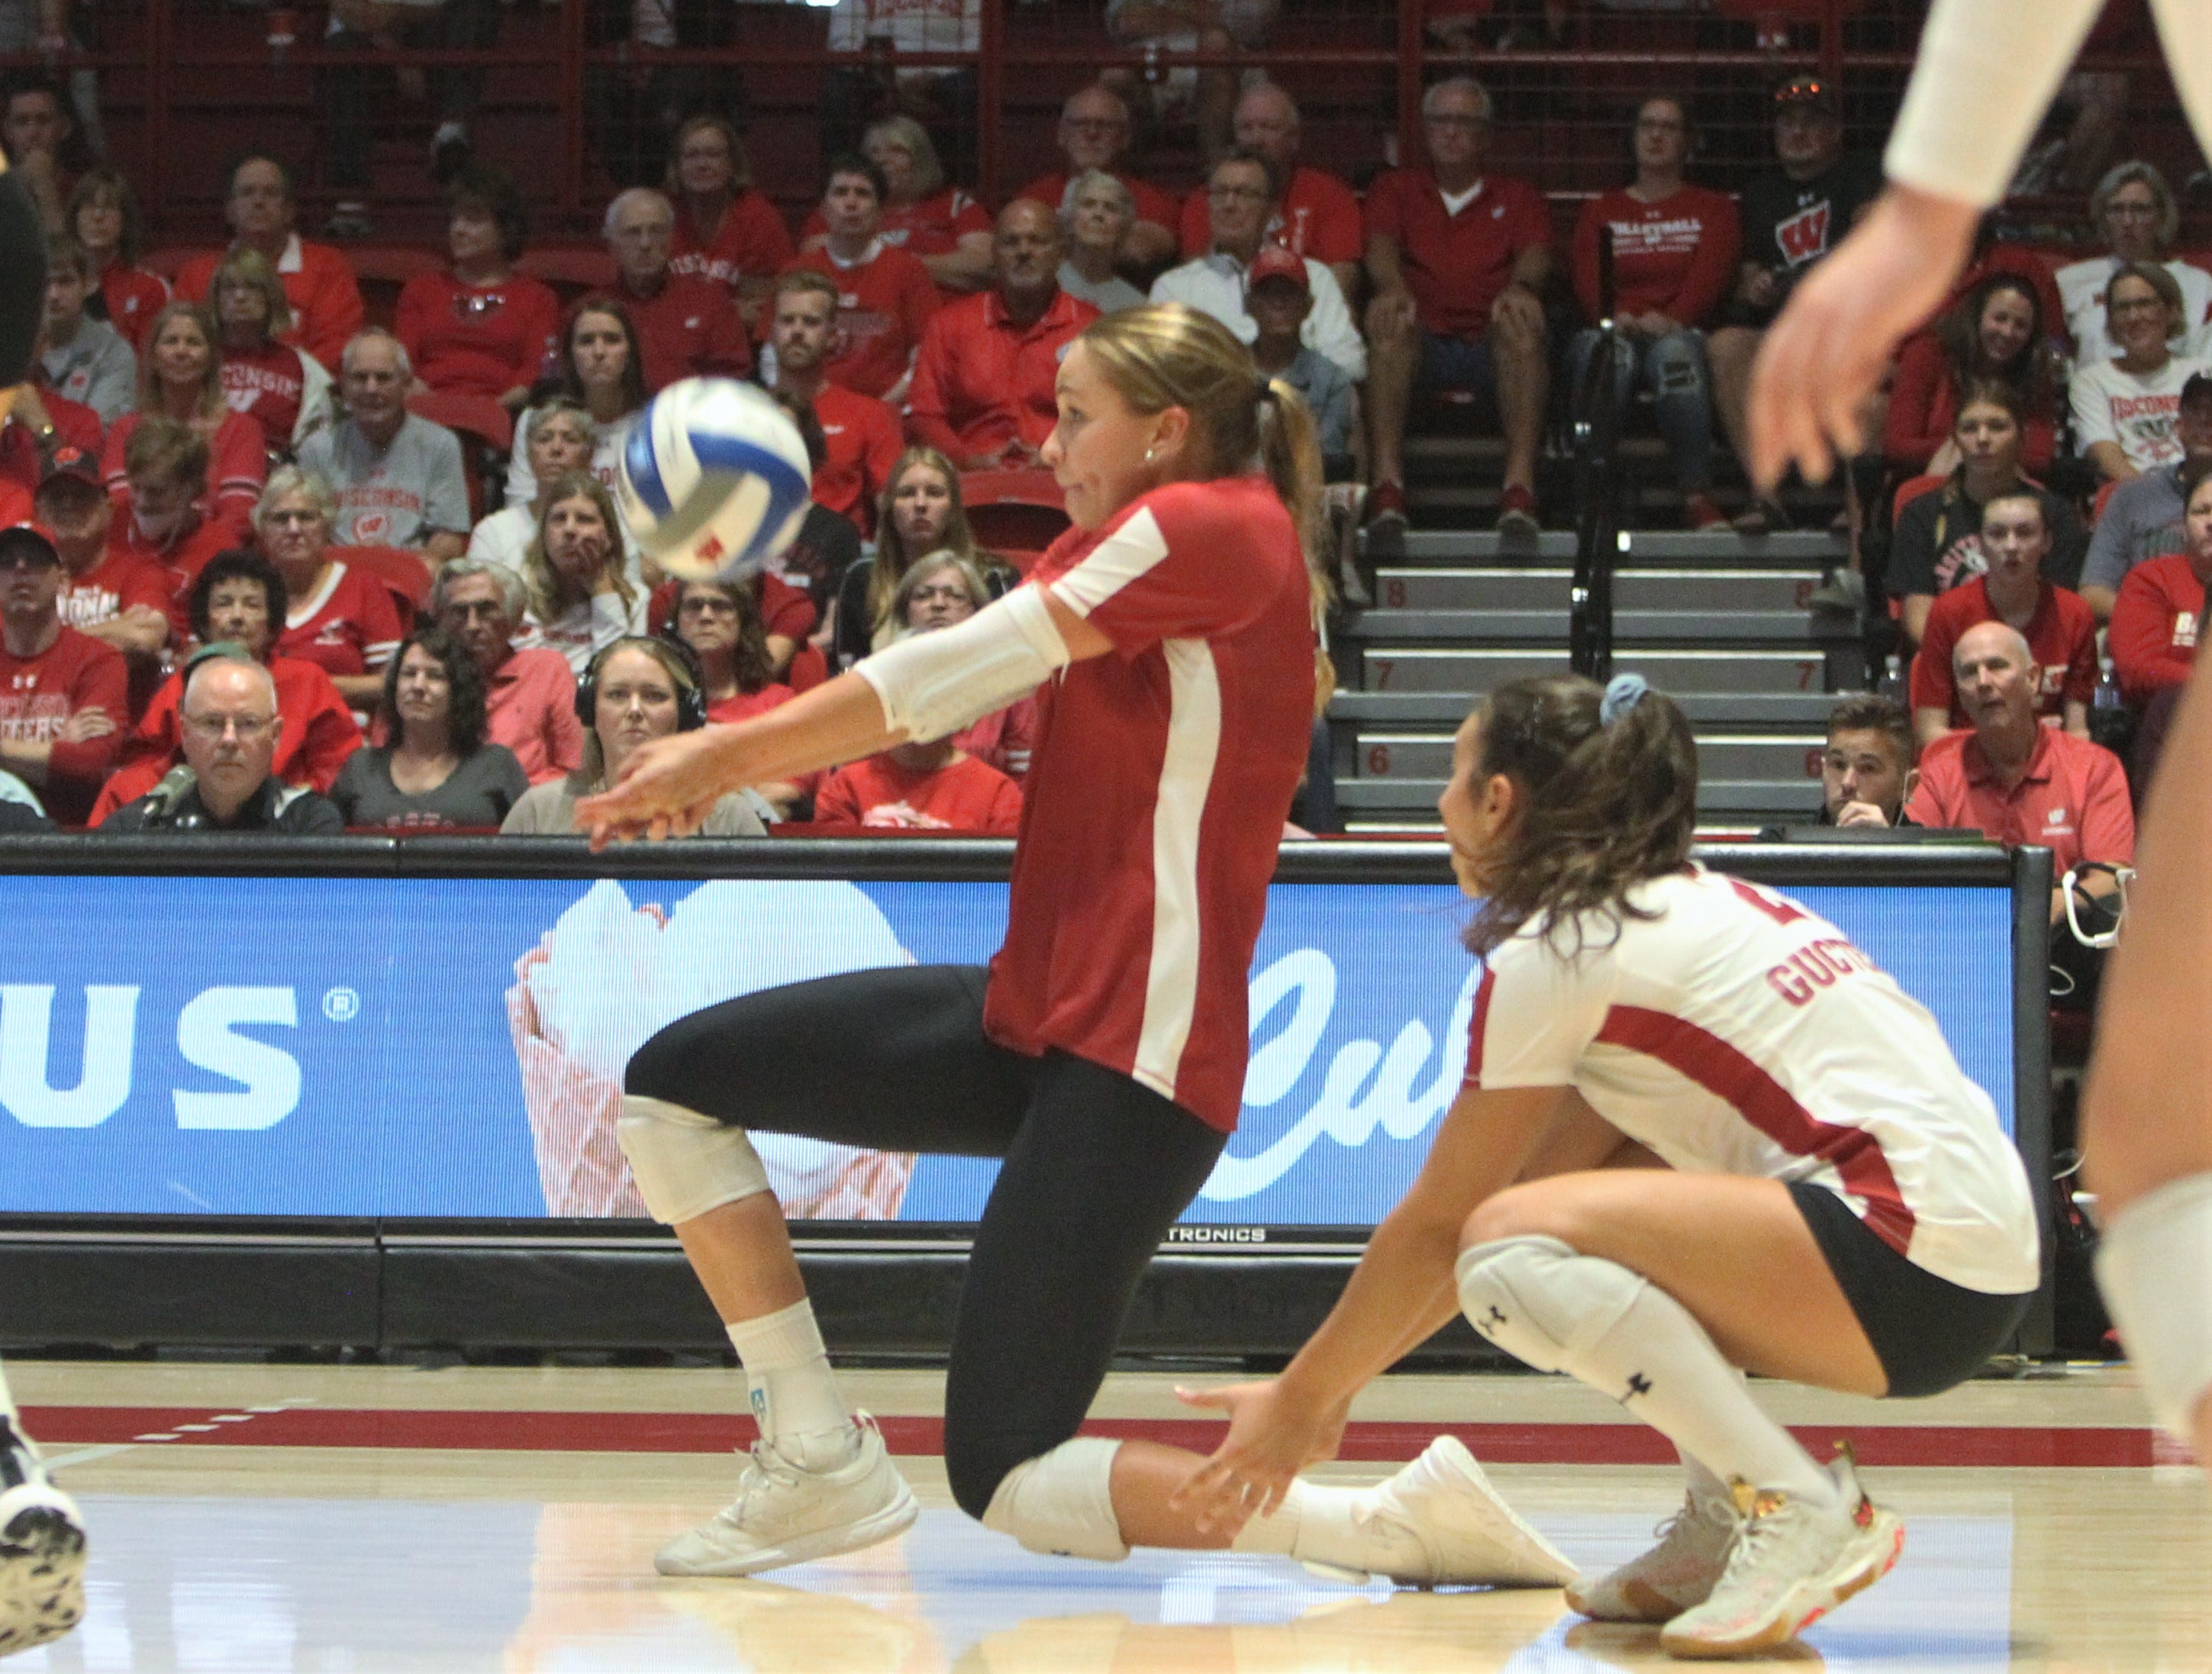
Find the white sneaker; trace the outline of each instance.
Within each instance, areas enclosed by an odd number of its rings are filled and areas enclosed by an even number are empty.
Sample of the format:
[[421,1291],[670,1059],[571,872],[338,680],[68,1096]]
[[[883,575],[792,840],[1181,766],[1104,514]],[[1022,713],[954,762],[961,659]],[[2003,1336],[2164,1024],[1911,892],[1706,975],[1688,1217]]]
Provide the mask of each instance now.
[[737,1577],[857,1549],[896,1536],[915,1522],[919,1506],[887,1454],[879,1430],[867,1414],[854,1418],[859,1448],[850,1463],[829,1471],[802,1470],[766,1441],[754,1444],[734,1502],[703,1525],[676,1539],[656,1554],[655,1568],[663,1575]]
[[[1436,1439],[1419,1458],[1384,1482],[1364,1491],[1367,1503],[1353,1512],[1354,1522],[1376,1536],[1377,1564],[1367,1573],[1412,1586],[1558,1586],[1577,1577],[1577,1567],[1504,1503],[1463,1443],[1447,1434]],[[1358,1575],[1361,1573],[1309,1562],[1305,1567],[1324,1575]]]
[[1576,1582],[1565,1590],[1566,1604],[1581,1615],[1598,1621],[1663,1622],[1705,1601],[1720,1579],[1741,1523],[1733,1504],[1726,1499],[1689,1493],[1681,1509],[1657,1528],[1658,1543],[1652,1549],[1598,1580]]
[[1820,1617],[1889,1573],[1901,1552],[1905,1534],[1900,1519],[1872,1505],[1858,1484],[1852,1459],[1846,1446],[1829,1468],[1838,1482],[1838,1497],[1832,1505],[1795,1500],[1778,1493],[1759,1493],[1740,1481],[1733,1486],[1745,1520],[1720,1580],[1705,1602],[1673,1619],[1662,1630],[1661,1646],[1671,1656],[1685,1659],[1723,1659],[1748,1655],[1781,1647]]
[[87,1543],[82,1517],[71,1499],[52,1483],[30,1443],[0,1418],[0,1657],[58,1640],[76,1625],[84,1610],[83,1580]]

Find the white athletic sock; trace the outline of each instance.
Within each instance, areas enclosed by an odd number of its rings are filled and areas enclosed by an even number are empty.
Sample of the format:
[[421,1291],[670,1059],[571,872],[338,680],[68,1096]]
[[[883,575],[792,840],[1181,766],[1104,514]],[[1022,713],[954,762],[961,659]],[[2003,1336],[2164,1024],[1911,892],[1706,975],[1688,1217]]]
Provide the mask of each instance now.
[[1759,1488],[1776,1489],[1821,1504],[1837,1499],[1835,1482],[1783,1427],[1757,1406],[1740,1371],[1724,1360],[1701,1324],[1672,1296],[1647,1281],[1626,1312],[1569,1371],[1620,1401],[1627,1409],[1674,1440],[1686,1460],[1695,1460],[1723,1482],[1738,1477]]
[[726,1332],[740,1358],[747,1379],[753,1413],[763,1437],[787,1458],[808,1470],[827,1470],[848,1462],[857,1444],[851,1412],[839,1391],[810,1302],[805,1299],[775,1313],[727,1324]]
[[1727,1502],[1731,1497],[1728,1485],[1714,1472],[1678,1445],[1678,1454],[1685,1472],[1686,1487],[1689,1493],[1700,1501],[1717,1499]]
[[1368,1573],[1416,1573],[1427,1558],[1417,1539],[1391,1519],[1376,1519],[1369,1515],[1377,1488],[1327,1485],[1303,1480],[1294,1482],[1278,1509],[1267,1517],[1249,1519],[1230,1548],[1237,1553],[1286,1555],[1298,1561]]

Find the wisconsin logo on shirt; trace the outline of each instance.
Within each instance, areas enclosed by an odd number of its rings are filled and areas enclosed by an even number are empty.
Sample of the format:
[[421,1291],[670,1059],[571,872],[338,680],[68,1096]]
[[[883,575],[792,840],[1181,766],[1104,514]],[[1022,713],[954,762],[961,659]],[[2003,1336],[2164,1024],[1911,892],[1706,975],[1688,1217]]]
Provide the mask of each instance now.
[[2194,648],[2197,638],[2197,618],[2195,612],[2185,610],[2176,612],[2171,644],[2177,648]]
[[1827,253],[1832,210],[1829,203],[1824,200],[1777,224],[1775,239],[1791,268],[1817,259]]

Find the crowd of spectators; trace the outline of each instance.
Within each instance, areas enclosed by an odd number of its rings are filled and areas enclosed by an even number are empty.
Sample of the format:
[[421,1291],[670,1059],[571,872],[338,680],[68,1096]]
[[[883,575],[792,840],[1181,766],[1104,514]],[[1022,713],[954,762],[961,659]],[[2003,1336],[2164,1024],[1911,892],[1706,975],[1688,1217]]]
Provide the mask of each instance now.
[[[1261,71],[1103,76],[1066,99],[1049,159],[1001,205],[978,201],[959,114],[974,78],[956,64],[839,70],[824,94],[819,192],[787,221],[728,113],[665,71],[663,159],[623,171],[601,224],[611,280],[567,298],[532,274],[525,196],[471,144],[482,73],[464,64],[432,74],[445,246],[372,321],[343,240],[368,223],[363,69],[320,70],[339,243],[304,238],[288,161],[256,151],[226,166],[227,243],[153,274],[131,182],[104,163],[72,175],[56,161],[77,116],[59,85],[18,77],[0,109],[9,147],[52,226],[53,257],[39,366],[0,425],[0,527],[37,526],[12,546],[9,657],[112,658],[124,695],[0,718],[8,764],[73,822],[134,801],[181,761],[192,735],[185,659],[222,643],[216,684],[273,693],[269,770],[372,826],[504,825],[601,780],[668,690],[678,721],[752,713],[1008,584],[963,511],[963,478],[1039,472],[1059,358],[1091,319],[1151,297],[1215,314],[1316,412],[1328,476],[1364,506],[1370,551],[1387,555],[1408,523],[1405,439],[1437,400],[1464,405],[1499,435],[1498,529],[1526,536],[1545,522],[1543,459],[1603,352],[1620,420],[1656,428],[1685,527],[1757,536],[1789,523],[1782,503],[1736,491],[1750,370],[1765,326],[1880,189],[1875,157],[1848,148],[1838,88],[1796,74],[1771,88],[1771,161],[1731,194],[1700,182],[1699,107],[1689,91],[1653,89],[1633,108],[1620,186],[1582,201],[1565,239],[1542,186],[1492,167],[1503,115],[1480,81],[1450,74],[1424,90],[1415,150],[1359,187],[1309,157],[1297,100]],[[2099,253],[2069,263],[1986,238],[1948,306],[1902,350],[1854,478],[1853,535],[1884,525],[1886,568],[1839,579],[1844,602],[1894,615],[1907,746],[1946,759],[1987,709],[1960,659],[1995,624],[2024,644],[2037,723],[2086,745],[2097,709],[2127,712],[2139,789],[2193,646],[2212,547],[2192,501],[2212,435],[2212,274],[2180,254],[2177,198],[2156,167],[2124,161],[2088,194]],[[676,588],[629,539],[613,489],[623,441],[654,391],[697,374],[755,378],[792,411],[813,454],[815,506],[780,566],[744,587]],[[913,788],[999,772],[1016,798],[1025,750],[969,743],[870,763],[871,781],[760,787],[755,814],[933,825],[938,805]],[[497,34],[497,7],[459,0],[432,11],[353,0],[332,17],[331,45],[483,47]],[[1130,4],[1108,8],[1113,40],[1175,49],[1263,41],[1274,6]],[[1202,186],[1181,198],[1139,169],[1140,149],[1182,121],[1197,135]],[[902,45],[848,3],[832,21],[893,66]],[[952,799],[963,822],[1003,819],[998,788]],[[972,52],[967,12],[952,33],[907,48]],[[31,621],[48,579],[59,639]]]

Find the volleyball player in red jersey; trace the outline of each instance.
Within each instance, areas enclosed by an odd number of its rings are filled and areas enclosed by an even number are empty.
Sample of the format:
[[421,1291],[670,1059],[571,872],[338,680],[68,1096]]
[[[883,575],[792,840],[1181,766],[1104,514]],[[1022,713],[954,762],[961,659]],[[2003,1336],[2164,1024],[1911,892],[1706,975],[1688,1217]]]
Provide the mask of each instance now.
[[[1316,658],[1309,561],[1319,472],[1310,414],[1214,320],[1173,306],[1134,308],[1091,324],[1060,368],[1057,427],[1043,448],[1076,526],[1042,557],[1026,583],[955,627],[908,638],[763,716],[645,746],[613,789],[578,807],[595,843],[690,830],[718,794],[946,734],[1035,691],[1042,712],[1013,869],[1007,939],[992,966],[875,970],[752,995],[678,1020],[629,1062],[618,1134],[647,1206],[676,1231],[741,1356],[762,1433],[732,1507],[659,1554],[663,1574],[736,1576],[868,1544],[906,1528],[917,1513],[872,1424],[842,1402],[749,1128],[872,1147],[1005,1159],[975,1235],[949,1361],[944,1452],[953,1496],[966,1512],[1035,1550],[1114,1560],[1133,1545],[1229,1547],[1166,1503],[1196,1456],[1152,1442],[1077,1438],[1146,1264],[1210,1172],[1238,1115],[1248,1051],[1248,970],[1310,727]],[[1236,1548],[1412,1580],[1560,1580],[1571,1568],[1503,1510],[1458,1444],[1446,1440],[1380,1487],[1321,1488],[1237,1536]]]

